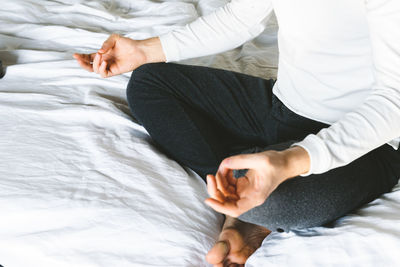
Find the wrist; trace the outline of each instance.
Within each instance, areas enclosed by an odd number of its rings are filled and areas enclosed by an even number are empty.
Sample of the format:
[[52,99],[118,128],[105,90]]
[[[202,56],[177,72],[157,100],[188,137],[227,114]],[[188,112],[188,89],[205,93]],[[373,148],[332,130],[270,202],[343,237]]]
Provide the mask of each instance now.
[[308,172],[310,168],[310,162],[311,164],[310,158],[307,151],[303,148],[299,146],[294,146],[281,152],[284,159],[285,169],[285,175],[284,173],[285,180],[291,178],[304,174]]
[[160,41],[159,37],[154,37],[152,38],[147,39],[139,41],[138,42],[138,48],[143,52],[144,56],[144,60],[143,64],[150,63],[163,62],[167,61]]

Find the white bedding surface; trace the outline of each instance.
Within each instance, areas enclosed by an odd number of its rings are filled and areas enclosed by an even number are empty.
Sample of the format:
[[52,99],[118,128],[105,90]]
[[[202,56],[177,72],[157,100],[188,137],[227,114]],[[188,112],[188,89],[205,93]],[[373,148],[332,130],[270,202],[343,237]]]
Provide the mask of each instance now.
[[[110,33],[115,32],[139,39],[157,35],[191,21],[223,4],[226,0],[174,1],[127,0],[103,1],[66,0],[60,1],[13,0],[0,2],[0,59],[8,66],[6,75],[0,82],[0,264],[5,267],[36,266],[169,266],[173,267],[206,266],[204,256],[217,237],[222,218],[203,204],[206,194],[205,185],[198,176],[161,154],[153,145],[145,130],[132,119],[126,102],[125,89],[130,73],[105,80],[83,70],[72,60],[72,52],[91,52],[96,50]],[[315,228],[293,233],[269,235],[259,250],[248,260],[247,266],[400,266],[400,187],[359,211],[338,221],[335,228]],[[221,67],[263,77],[273,77],[276,72],[277,53],[275,39],[276,26],[273,22],[262,36],[238,49],[220,55],[191,60],[184,63]]]

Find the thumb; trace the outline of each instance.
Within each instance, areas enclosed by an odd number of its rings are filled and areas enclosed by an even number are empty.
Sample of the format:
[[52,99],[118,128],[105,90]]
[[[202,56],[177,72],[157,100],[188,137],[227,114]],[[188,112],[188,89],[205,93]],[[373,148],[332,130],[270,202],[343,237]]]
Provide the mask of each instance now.
[[101,49],[97,52],[102,53],[106,53],[106,52],[114,47],[117,41],[120,37],[118,34],[112,34],[103,44]]
[[259,166],[262,159],[261,158],[259,154],[253,153],[255,154],[243,154],[229,157],[225,159],[221,162],[220,168],[225,169],[255,169]]

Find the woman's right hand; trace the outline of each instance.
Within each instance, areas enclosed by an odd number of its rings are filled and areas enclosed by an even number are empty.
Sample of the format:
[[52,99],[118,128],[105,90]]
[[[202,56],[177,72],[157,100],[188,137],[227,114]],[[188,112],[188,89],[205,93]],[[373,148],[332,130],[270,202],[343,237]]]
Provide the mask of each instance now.
[[158,37],[156,37],[144,40],[135,40],[121,36],[113,33],[103,44],[102,48],[95,53],[89,54],[74,54],[74,58],[77,60],[81,67],[89,71],[99,74],[104,78],[106,78],[124,73],[129,72],[146,63],[159,62],[165,62],[165,56],[162,49],[161,43]]

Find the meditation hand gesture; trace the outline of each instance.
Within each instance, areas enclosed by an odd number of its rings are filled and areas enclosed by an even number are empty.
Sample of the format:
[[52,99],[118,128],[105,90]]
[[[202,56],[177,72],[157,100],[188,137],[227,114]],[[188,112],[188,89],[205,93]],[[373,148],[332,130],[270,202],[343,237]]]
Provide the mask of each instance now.
[[[264,203],[268,197],[281,183],[287,179],[298,175],[307,171],[309,167],[309,158],[307,152],[300,147],[294,147],[281,152],[275,151],[267,151],[259,153],[238,155],[227,158],[223,160],[216,175],[207,175],[207,188],[210,198],[206,199],[205,203],[210,206],[216,211],[233,217],[237,217],[249,210]],[[233,175],[233,170],[248,169],[247,174],[236,179]]]
[[121,35],[113,34],[103,43],[101,50],[100,48],[96,53],[86,54],[74,54],[74,58],[77,60],[81,67],[91,72],[95,72],[105,78],[121,74],[127,72],[129,72],[146,63],[165,61],[165,56],[163,52],[159,38],[152,38],[140,41],[120,36]]

